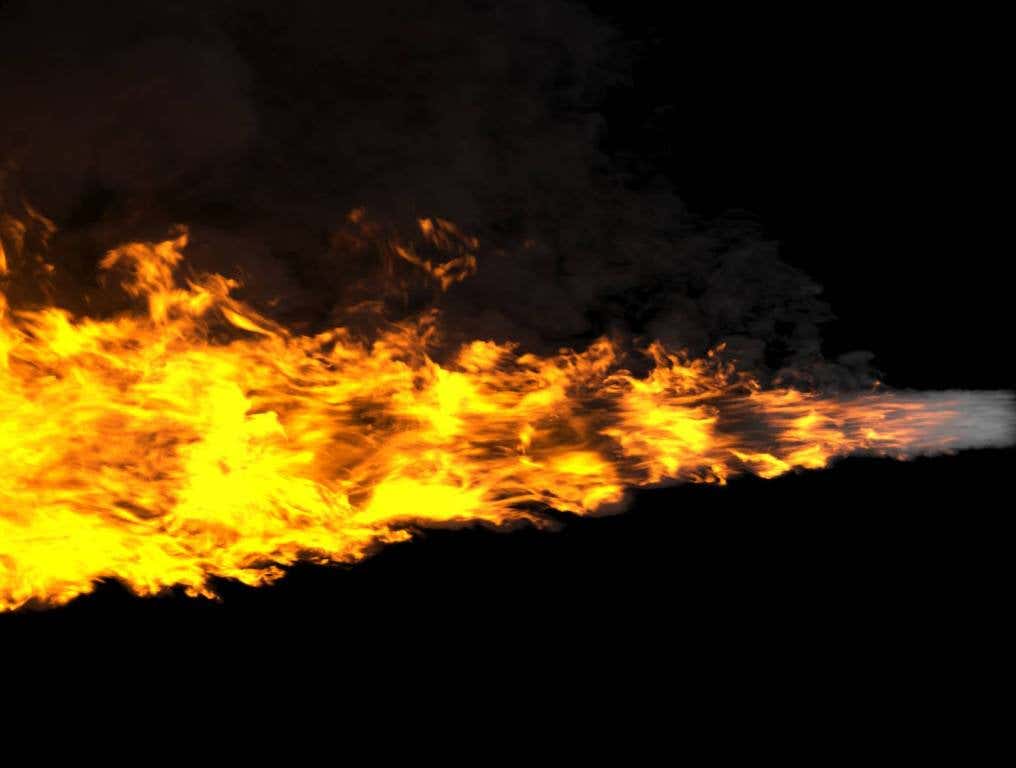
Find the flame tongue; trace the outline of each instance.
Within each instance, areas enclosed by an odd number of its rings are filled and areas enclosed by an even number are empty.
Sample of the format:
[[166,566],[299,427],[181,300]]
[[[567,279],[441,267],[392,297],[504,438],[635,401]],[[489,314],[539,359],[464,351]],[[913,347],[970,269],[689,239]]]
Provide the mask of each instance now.
[[[0,292],[0,445],[9,467],[0,478],[0,610],[34,600],[57,604],[89,590],[95,579],[114,575],[142,595],[180,584],[193,594],[208,594],[209,576],[232,577],[248,584],[268,583],[295,559],[353,560],[377,543],[406,539],[406,523],[532,520],[547,506],[581,515],[620,504],[627,488],[671,480],[722,481],[738,471],[773,477],[797,467],[822,467],[831,457],[861,450],[901,456],[979,444],[1004,444],[1012,439],[1010,396],[1004,393],[927,395],[886,393],[824,398],[791,390],[765,390],[712,357],[690,361],[653,344],[653,369],[641,378],[621,368],[618,351],[608,340],[549,357],[521,354],[513,346],[474,340],[444,367],[427,356],[433,318],[395,326],[369,343],[340,328],[313,336],[295,335],[230,297],[234,282],[215,274],[179,287],[173,273],[187,237],[154,244],[132,244],[109,253],[103,267],[127,266],[126,291],[146,303],[146,311],[105,320],[74,318],[59,308],[14,312]],[[476,263],[462,255],[450,268],[423,264],[444,283]]]

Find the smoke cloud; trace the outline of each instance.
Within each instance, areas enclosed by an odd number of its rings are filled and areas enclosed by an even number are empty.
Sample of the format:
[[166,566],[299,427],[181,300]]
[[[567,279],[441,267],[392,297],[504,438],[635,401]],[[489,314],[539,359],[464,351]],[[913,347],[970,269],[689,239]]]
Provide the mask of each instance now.
[[631,54],[614,28],[578,4],[556,0],[523,0],[511,4],[385,1],[338,7],[301,0],[289,3],[181,1],[153,6],[117,1],[96,9],[55,1],[10,3],[3,12],[0,76],[5,103],[0,152],[24,195],[56,222],[63,271],[80,287],[94,284],[95,264],[105,250],[127,239],[162,237],[172,223],[187,222],[193,235],[188,257],[196,267],[243,277],[245,299],[293,324],[333,324],[369,272],[370,255],[351,255],[342,234],[349,210],[364,206],[376,220],[405,229],[419,216],[441,216],[481,239],[478,273],[453,289],[442,307],[451,343],[457,334],[517,340],[529,348],[553,349],[617,330],[699,352],[725,341],[730,356],[760,373],[802,376],[812,385],[861,384],[871,379],[864,358],[832,365],[820,355],[819,324],[831,317],[817,284],[782,260],[753,224],[742,220],[699,221],[665,185],[638,191],[627,188],[620,164],[602,151],[605,123],[600,104],[613,89],[626,87]]

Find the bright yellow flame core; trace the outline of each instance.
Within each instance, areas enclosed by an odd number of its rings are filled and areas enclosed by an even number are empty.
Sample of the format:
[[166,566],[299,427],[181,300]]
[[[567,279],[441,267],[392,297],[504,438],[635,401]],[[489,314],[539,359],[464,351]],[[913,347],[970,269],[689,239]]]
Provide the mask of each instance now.
[[[295,560],[352,561],[374,546],[408,538],[407,524],[527,520],[539,523],[541,507],[585,514],[621,503],[626,488],[674,480],[721,482],[739,470],[772,477],[798,467],[823,467],[832,456],[862,449],[895,453],[936,417],[873,394],[839,402],[789,390],[764,391],[712,358],[689,361],[655,344],[648,350],[656,366],[643,378],[619,368],[616,348],[607,340],[549,357],[517,353],[513,346],[475,340],[444,368],[426,354],[433,318],[398,325],[368,344],[340,328],[313,336],[295,335],[230,297],[234,282],[214,274],[180,287],[174,277],[187,237],[154,244],[133,243],[108,253],[102,266],[128,268],[127,292],[146,302],[146,311],[103,319],[73,316],[58,308],[16,312],[0,291],[0,451],[7,461],[0,477],[0,610],[33,601],[56,605],[90,590],[96,579],[115,576],[141,595],[182,584],[192,594],[209,594],[208,577],[232,577],[250,585],[270,582]],[[0,251],[0,274],[9,265]],[[736,427],[750,417],[751,430]]]

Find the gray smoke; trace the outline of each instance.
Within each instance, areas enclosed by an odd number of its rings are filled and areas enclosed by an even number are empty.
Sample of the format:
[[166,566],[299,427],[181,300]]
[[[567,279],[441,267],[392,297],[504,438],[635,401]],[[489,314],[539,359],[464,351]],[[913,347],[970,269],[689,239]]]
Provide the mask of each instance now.
[[[888,426],[906,425],[915,430],[915,436],[907,442],[904,452],[907,457],[936,455],[960,450],[982,448],[1005,448],[1016,444],[1016,397],[1012,391],[972,391],[950,390],[934,392],[902,392],[886,393],[883,398],[900,407],[897,417],[888,419]],[[907,406],[922,406],[923,419],[915,419],[913,414],[906,411]]]

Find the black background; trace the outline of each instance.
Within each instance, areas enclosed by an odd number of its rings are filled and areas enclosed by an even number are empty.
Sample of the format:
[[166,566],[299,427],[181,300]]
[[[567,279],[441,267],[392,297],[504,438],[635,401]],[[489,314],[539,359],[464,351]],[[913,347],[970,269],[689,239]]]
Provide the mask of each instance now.
[[[870,718],[891,722],[904,695],[930,716],[995,672],[1007,604],[1006,499],[1014,452],[1006,449],[908,462],[857,458],[776,480],[736,479],[727,487],[678,487],[641,492],[628,514],[600,519],[563,519],[557,531],[429,530],[354,567],[298,566],[276,586],[254,590],[222,583],[220,603],[171,594],[141,601],[111,582],[62,609],[0,616],[0,636],[62,637],[68,647],[113,636],[132,649],[172,636],[205,645],[212,660],[231,656],[240,637],[254,638],[266,660],[297,646],[334,659],[383,659],[402,667],[466,672],[512,663],[573,666],[588,678],[715,682],[721,687],[731,680],[766,686],[865,697]],[[686,10],[664,21],[644,5],[592,3],[640,46],[634,85],[611,93],[605,106],[607,151],[632,159],[635,186],[663,173],[692,210],[709,218],[731,210],[747,211],[780,246],[782,255],[821,282],[838,319],[824,330],[829,355],[857,348],[872,350],[888,384],[906,388],[1006,388],[1011,285],[1005,278],[1004,197],[989,182],[1003,175],[997,59],[988,21],[866,15],[820,19]],[[670,145],[678,101],[698,104],[695,126],[682,125],[682,145]]]

